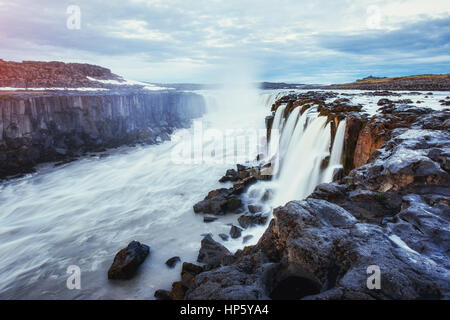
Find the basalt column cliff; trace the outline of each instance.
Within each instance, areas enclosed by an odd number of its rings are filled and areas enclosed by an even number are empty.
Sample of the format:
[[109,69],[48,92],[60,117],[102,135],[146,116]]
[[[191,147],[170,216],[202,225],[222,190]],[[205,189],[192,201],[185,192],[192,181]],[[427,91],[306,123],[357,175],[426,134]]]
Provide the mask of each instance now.
[[[170,139],[169,135],[177,128],[187,127],[192,119],[201,116],[205,110],[205,104],[202,96],[192,93],[165,90],[157,91],[150,91],[141,86],[117,85],[107,89],[97,90],[88,86],[89,91],[82,91],[76,88],[60,91],[52,89],[19,91],[14,88],[3,90],[0,96],[0,178],[26,172],[30,172],[37,163],[70,159],[80,156],[87,152],[95,152],[108,148],[137,143],[156,143]],[[14,77],[23,73],[14,74],[10,69],[10,78],[8,83],[20,85],[22,83],[13,81]],[[92,70],[87,65],[77,71]],[[38,87],[44,83],[34,83]],[[78,71],[76,79],[81,78]],[[111,74],[114,80],[118,77]],[[96,71],[99,67],[92,66]],[[32,72],[37,72],[34,67]]]

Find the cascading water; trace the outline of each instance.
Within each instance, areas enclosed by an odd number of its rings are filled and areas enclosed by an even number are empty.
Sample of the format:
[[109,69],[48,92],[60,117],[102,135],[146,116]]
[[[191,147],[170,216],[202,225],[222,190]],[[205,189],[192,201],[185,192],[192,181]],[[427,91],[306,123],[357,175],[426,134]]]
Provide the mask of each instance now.
[[296,107],[290,114],[283,128],[281,128],[283,133],[280,138],[279,149],[280,156],[280,160],[284,158],[288,149],[289,144],[292,139],[293,133],[297,123],[298,117],[300,112],[300,108]]
[[[191,207],[210,191],[225,186],[217,181],[225,172],[236,164],[222,161],[193,161],[189,164],[176,164],[173,160],[173,151],[179,148],[183,149],[183,138],[185,133],[195,134],[195,121],[193,128],[177,131],[170,141],[157,145],[120,148],[116,150],[108,150],[108,157],[92,156],[55,168],[51,163],[40,166],[37,173],[15,180],[0,184],[0,290],[0,299],[105,299],[152,299],[156,289],[170,289],[171,283],[179,279],[181,264],[172,269],[167,268],[165,261],[174,256],[180,256],[183,261],[196,262],[203,234],[211,233],[231,251],[243,247],[242,238],[223,241],[216,235],[230,232],[229,223],[237,224],[238,215],[225,216],[214,222],[207,224],[203,222],[203,215],[196,215]],[[261,130],[265,139],[264,118],[268,111],[261,102],[261,91],[246,87],[234,90],[201,92],[207,100],[208,113],[200,120],[206,133],[209,128],[223,134],[232,129],[228,137],[235,138],[241,128]],[[108,281],[106,273],[117,251],[127,245],[133,239],[151,246],[150,257],[140,266],[138,274],[132,280],[124,282]],[[82,290],[68,290],[66,284],[68,276],[66,269],[72,265],[80,266]],[[199,139],[203,150],[220,150],[224,145],[223,139]],[[254,245],[263,231],[263,227],[244,231],[243,235],[254,235],[245,245]],[[257,154],[246,153],[253,160]],[[234,153],[234,148],[228,152]]]
[[338,128],[336,132],[331,154],[328,167],[325,173],[324,172],[325,177],[324,181],[331,181],[336,170],[342,168],[342,159],[344,144],[345,131],[346,127],[346,123],[345,118],[339,122]]
[[280,132],[284,122],[284,117],[283,117],[286,106],[285,104],[279,106],[275,113],[271,129],[271,134],[269,138],[268,147],[268,159],[270,159],[278,155],[279,147],[279,132]]
[[[291,200],[302,199],[309,195],[318,184],[331,181],[334,170],[339,167],[342,156],[343,142],[345,130],[345,121],[342,120],[337,131],[331,154],[330,153],[331,132],[329,122],[327,125],[327,118],[318,116],[317,112],[312,108],[306,111],[299,117],[300,112],[298,108],[292,110],[284,125],[277,127],[281,132],[278,151],[274,157],[273,166],[274,164],[276,175],[274,180],[275,188],[275,196],[273,202],[273,206],[282,205]],[[327,168],[323,169],[323,161],[329,156],[331,157]],[[271,145],[277,145],[273,141]],[[279,113],[277,109],[275,116]],[[283,119],[278,122],[282,123]]]

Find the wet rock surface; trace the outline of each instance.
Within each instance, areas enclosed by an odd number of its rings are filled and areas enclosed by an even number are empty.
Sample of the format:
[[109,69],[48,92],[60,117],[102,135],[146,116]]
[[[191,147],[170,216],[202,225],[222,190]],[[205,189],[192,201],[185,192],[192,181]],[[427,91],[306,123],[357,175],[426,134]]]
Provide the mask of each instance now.
[[241,237],[242,233],[242,229],[236,226],[232,225],[231,229],[230,230],[230,234],[231,238],[235,239]]
[[132,241],[127,247],[121,250],[117,253],[111,266],[108,271],[108,278],[114,280],[127,280],[132,278],[136,273],[139,267],[144,261],[150,253],[150,247],[146,245],[140,243],[136,241]]
[[217,267],[221,264],[221,260],[223,256],[232,254],[224,246],[217,242],[213,240],[213,239],[210,235],[206,235],[208,236],[204,237],[201,243],[201,248],[198,255],[197,261],[203,263],[212,267]]
[[[265,164],[261,163],[256,166],[250,166],[248,167],[237,163],[237,170],[231,169],[227,170],[226,173],[219,181],[223,183],[232,181],[234,185],[230,188],[222,188],[211,191],[203,200],[195,204],[193,207],[195,213],[200,213],[216,215],[224,215],[228,213],[239,213],[244,209],[241,195],[252,185],[258,181],[271,179],[271,175],[266,174],[265,169],[269,168],[271,164]],[[257,207],[253,206],[252,209],[257,211]]]
[[268,219],[268,214],[242,214],[238,219],[238,221],[241,227],[245,229],[257,225],[265,225]]
[[167,260],[165,264],[170,268],[174,268],[180,261],[181,263],[181,258],[177,256],[175,257],[173,257]]
[[[293,201],[274,210],[274,219],[257,245],[238,252],[234,255],[236,261],[230,265],[201,273],[186,292],[185,299],[357,299],[448,299],[450,294],[448,256],[449,244],[448,239],[450,230],[441,227],[443,222],[448,225],[448,207],[446,212],[441,208],[432,208],[423,200],[411,199],[407,197],[402,200],[414,201],[415,205],[403,208],[391,221],[384,225],[362,222],[353,215],[354,210],[350,206],[348,210],[327,200],[310,198],[304,201]],[[381,288],[372,290],[367,287],[367,268],[374,265],[381,269]],[[430,210],[424,217],[423,208]]]

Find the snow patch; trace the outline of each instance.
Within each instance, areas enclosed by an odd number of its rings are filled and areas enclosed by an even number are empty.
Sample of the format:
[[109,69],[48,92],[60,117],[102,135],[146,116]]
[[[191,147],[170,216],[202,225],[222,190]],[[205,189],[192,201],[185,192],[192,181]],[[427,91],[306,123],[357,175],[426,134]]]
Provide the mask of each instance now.
[[92,88],[88,87],[76,88],[25,88],[5,87],[0,87],[0,91],[107,91],[110,89],[102,88]]
[[87,76],[87,80],[88,79],[92,81],[99,82],[105,84],[117,85],[128,86],[136,86],[134,85],[142,86],[147,90],[153,91],[166,90],[171,90],[174,88],[161,87],[151,84],[143,82],[133,80],[123,79],[122,81],[114,80],[103,80],[97,79]]

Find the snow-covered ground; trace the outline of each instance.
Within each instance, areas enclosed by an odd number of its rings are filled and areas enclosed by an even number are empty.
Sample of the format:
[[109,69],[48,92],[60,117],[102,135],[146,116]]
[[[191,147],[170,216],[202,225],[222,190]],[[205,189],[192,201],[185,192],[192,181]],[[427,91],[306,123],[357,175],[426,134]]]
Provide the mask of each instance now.
[[147,90],[155,91],[164,90],[172,90],[172,88],[162,87],[147,83],[133,80],[123,79],[123,81],[113,80],[102,80],[93,78],[88,76],[87,78],[92,81],[94,81],[99,82],[104,84],[121,85],[126,86],[124,85],[130,86],[137,85],[142,86]]
[[[107,84],[121,86],[142,86],[144,90],[155,91],[169,90],[173,90],[173,88],[162,87],[158,86],[148,83],[137,81],[124,79],[123,81],[113,80],[102,80],[93,78],[88,76],[87,79],[104,84]],[[112,90],[108,88],[94,87],[69,88],[54,87],[38,88],[26,88],[4,87],[0,87],[0,91],[86,91],[107,91]]]
[[25,88],[5,87],[0,87],[0,91],[107,91],[110,89],[104,88],[92,88],[88,87],[82,88]]

